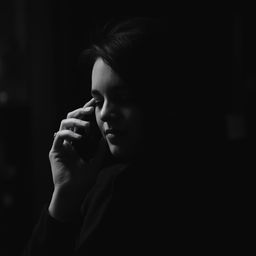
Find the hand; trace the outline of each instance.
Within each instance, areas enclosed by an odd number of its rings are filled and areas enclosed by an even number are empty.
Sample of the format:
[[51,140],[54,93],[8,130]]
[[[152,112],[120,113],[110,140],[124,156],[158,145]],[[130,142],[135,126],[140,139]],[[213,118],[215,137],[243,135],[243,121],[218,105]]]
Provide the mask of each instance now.
[[[92,184],[95,180],[98,172],[96,165],[92,166],[78,155],[72,143],[81,139],[82,135],[78,134],[76,130],[84,130],[84,136],[89,133],[90,126],[90,122],[85,120],[89,120],[90,115],[94,114],[94,99],[92,99],[84,105],[84,107],[77,109],[69,113],[66,119],[62,120],[59,131],[56,134],[49,154],[54,186],[54,191],[52,200],[49,209],[53,216],[59,215],[55,213],[60,211],[60,210],[64,205],[69,208],[74,207],[74,203],[78,206],[84,195],[89,189]],[[103,152],[98,152],[99,156],[98,157],[103,159]],[[56,207],[60,208],[56,211]],[[71,209],[65,210],[67,212]],[[62,213],[63,209],[61,209]]]

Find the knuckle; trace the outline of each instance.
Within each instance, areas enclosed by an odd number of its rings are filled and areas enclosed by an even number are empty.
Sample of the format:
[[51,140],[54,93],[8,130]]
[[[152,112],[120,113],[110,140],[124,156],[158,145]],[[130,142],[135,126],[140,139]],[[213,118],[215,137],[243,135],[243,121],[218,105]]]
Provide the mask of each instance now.
[[69,124],[71,119],[63,119],[61,122],[61,126],[60,124],[61,130],[65,129],[71,125]]
[[59,131],[58,131],[54,133],[54,140],[57,136],[58,138],[59,132]]
[[48,157],[51,161],[53,158],[53,153],[51,149],[48,154]]
[[61,122],[61,127],[66,124],[66,119],[63,119]]
[[70,112],[67,114],[67,118],[71,118],[72,116],[72,112]]
[[77,109],[68,113],[67,116],[67,118],[73,118],[78,116],[81,115],[82,111],[80,107],[79,109]]

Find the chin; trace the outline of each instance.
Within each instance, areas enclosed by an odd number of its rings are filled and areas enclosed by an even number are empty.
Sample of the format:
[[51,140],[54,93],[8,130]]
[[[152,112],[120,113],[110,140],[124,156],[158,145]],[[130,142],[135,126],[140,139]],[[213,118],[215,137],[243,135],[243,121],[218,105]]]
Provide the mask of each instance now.
[[109,148],[112,155],[116,157],[120,157],[124,154],[123,153],[120,147],[115,145],[109,144]]
[[119,146],[111,144],[109,144],[109,148],[111,153],[115,158],[124,159],[128,159],[129,157],[129,155],[126,150],[125,150]]

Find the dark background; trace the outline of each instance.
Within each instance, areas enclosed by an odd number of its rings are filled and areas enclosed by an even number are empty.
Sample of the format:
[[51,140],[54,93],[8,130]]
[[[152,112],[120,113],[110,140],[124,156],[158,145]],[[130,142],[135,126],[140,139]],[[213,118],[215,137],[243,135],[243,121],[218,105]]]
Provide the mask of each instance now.
[[[215,133],[208,136],[219,138],[225,150],[221,149],[227,161],[230,178],[244,174],[250,175],[253,170],[252,164],[255,151],[255,124],[256,66],[255,34],[256,18],[248,9],[242,10],[229,8],[224,10],[208,8],[198,12],[198,8],[155,5],[140,8],[127,3],[117,7],[99,5],[84,1],[16,0],[0,1],[0,202],[0,233],[1,237],[0,256],[19,255],[28,238],[44,204],[49,201],[52,190],[52,183],[48,155],[54,132],[58,129],[60,121],[70,111],[83,104],[89,98],[88,89],[78,67],[78,57],[82,50],[89,45],[91,35],[109,19],[135,15],[169,16],[172,29],[168,32],[174,39],[173,52],[183,60],[180,73],[176,78],[184,82],[185,88],[206,99],[201,102],[208,103],[204,93],[210,94],[211,103],[217,100],[216,111],[208,110],[202,104],[196,109],[209,119],[214,118],[217,129],[210,129]],[[190,104],[184,106],[189,112]]]

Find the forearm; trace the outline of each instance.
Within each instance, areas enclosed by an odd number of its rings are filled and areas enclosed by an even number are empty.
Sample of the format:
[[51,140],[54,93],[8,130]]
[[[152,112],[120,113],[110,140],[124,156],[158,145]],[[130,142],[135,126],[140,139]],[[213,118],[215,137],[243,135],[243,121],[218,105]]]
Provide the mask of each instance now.
[[62,256],[69,255],[67,256],[73,255],[75,248],[75,244],[77,235],[79,231],[80,225],[80,219],[76,218],[71,221],[67,222],[60,222],[50,216],[46,205],[42,212],[38,222],[34,229],[30,239],[27,244],[23,252],[23,256],[39,256],[44,255],[51,256],[62,255]]
[[48,209],[50,216],[57,220],[61,222],[67,222],[75,218],[79,217],[81,204],[83,200],[85,194],[73,192],[71,193],[60,188],[55,188]]
[[78,193],[78,191],[74,191],[72,192],[66,189],[59,188],[55,188],[52,197],[50,204],[45,206],[29,240],[24,250],[23,256],[52,256],[60,255],[62,256],[67,255],[69,256],[74,254],[76,240],[81,226],[82,218],[80,213],[81,205],[84,197],[82,193]]

